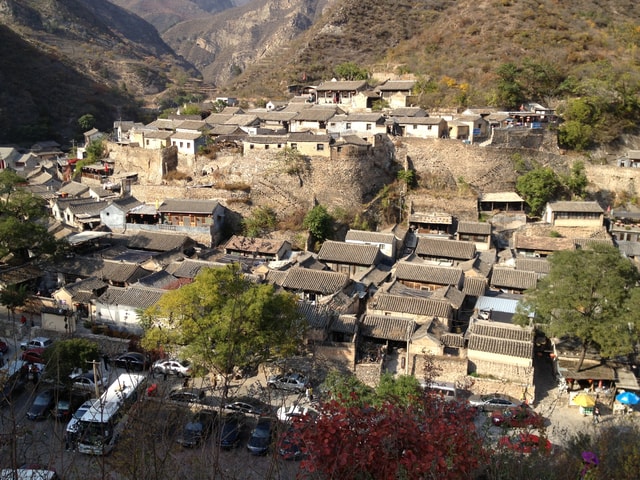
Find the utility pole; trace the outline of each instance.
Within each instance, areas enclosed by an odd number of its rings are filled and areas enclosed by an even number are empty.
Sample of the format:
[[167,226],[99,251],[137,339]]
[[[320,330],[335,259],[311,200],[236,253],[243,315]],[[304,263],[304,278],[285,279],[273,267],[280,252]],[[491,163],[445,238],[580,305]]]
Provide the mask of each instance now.
[[95,360],[91,361],[86,362],[92,364],[94,381],[95,395],[96,399],[100,398],[100,394],[98,380],[99,376],[98,375],[98,365],[102,362]]

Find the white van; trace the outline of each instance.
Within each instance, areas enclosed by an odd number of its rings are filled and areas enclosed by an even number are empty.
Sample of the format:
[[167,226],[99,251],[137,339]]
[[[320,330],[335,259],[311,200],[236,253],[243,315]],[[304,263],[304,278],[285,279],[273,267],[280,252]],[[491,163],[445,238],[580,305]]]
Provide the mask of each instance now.
[[454,382],[432,382],[428,383],[422,380],[421,384],[422,388],[429,391],[429,392],[444,398],[447,401],[455,401],[458,397],[456,388]]

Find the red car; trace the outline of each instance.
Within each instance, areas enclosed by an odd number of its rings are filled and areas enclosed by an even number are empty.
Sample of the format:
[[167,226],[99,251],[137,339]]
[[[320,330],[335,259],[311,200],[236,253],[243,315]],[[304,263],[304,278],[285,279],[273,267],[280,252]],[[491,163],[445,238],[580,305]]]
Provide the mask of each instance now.
[[543,426],[543,417],[538,414],[526,405],[521,405],[523,406],[509,408],[503,411],[494,411],[491,416],[491,420],[494,425],[509,428],[526,428],[528,427],[539,428]]
[[8,349],[9,349],[8,345],[5,341],[1,340],[0,341],[0,353],[4,354],[7,353]]
[[44,355],[44,348],[34,348],[24,351],[21,356],[22,360],[32,363],[45,364]]

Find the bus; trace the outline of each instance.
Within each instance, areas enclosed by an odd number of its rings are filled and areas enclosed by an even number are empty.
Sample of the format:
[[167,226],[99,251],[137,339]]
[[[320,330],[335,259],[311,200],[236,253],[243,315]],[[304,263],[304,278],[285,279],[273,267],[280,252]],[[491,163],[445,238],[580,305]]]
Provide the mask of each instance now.
[[114,447],[116,442],[126,423],[129,409],[138,399],[146,379],[145,375],[125,373],[119,376],[93,405],[89,408],[78,422],[79,426],[75,440],[77,450],[81,453],[96,455],[107,455]]

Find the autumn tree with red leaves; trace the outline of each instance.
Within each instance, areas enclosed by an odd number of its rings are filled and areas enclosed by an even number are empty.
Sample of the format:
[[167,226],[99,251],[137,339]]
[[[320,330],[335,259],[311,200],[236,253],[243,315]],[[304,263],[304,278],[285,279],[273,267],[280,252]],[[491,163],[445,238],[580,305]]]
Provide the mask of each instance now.
[[443,401],[436,396],[425,394],[420,399],[409,404],[387,401],[376,406],[358,405],[357,398],[344,402],[338,399],[323,404],[316,419],[304,418],[294,424],[295,434],[306,456],[301,464],[300,478],[383,480],[408,479],[455,480],[474,477],[486,459],[486,453],[474,425],[475,412],[462,403]]

